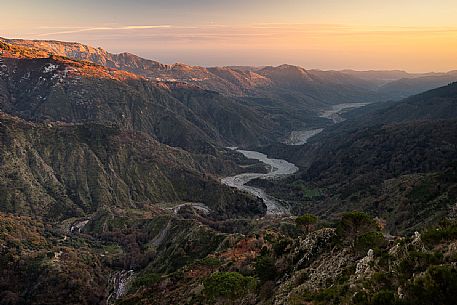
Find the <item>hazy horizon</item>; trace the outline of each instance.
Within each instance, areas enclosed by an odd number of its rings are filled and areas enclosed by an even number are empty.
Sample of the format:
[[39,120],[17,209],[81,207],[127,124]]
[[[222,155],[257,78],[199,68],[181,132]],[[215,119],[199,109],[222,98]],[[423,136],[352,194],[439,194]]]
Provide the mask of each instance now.
[[457,51],[457,3],[450,0],[439,0],[432,2],[423,0],[385,1],[381,3],[367,3],[361,0],[352,0],[341,3],[335,0],[311,1],[286,0],[281,3],[269,0],[235,1],[227,2],[206,0],[188,1],[181,0],[155,1],[138,0],[127,3],[119,0],[81,1],[76,5],[69,1],[46,0],[38,2],[27,0],[20,2],[2,4],[3,17],[0,21],[0,26],[3,30],[0,36],[12,38],[73,41],[103,48],[113,53],[128,52],[150,59],[169,64],[178,62],[192,65],[207,66],[275,66],[283,64],[297,65],[307,69],[336,70],[350,69],[362,71],[373,70],[404,70],[412,73],[435,72],[446,72],[457,69],[454,58]]

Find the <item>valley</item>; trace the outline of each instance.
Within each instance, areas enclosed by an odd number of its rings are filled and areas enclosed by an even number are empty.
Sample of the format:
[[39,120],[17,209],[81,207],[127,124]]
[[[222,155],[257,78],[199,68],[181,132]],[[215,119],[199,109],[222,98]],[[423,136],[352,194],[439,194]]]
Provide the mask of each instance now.
[[299,170],[295,165],[280,159],[271,159],[259,152],[242,150],[235,150],[249,159],[257,160],[265,164],[268,168],[268,173],[245,173],[230,177],[223,178],[221,181],[225,185],[236,188],[242,191],[245,191],[253,195],[262,199],[265,203],[267,207],[267,214],[280,215],[289,214],[286,207],[282,206],[280,202],[266,194],[262,189],[245,185],[249,182],[255,179],[281,179],[293,174]]
[[[326,119],[331,120],[334,124],[342,122],[345,120],[341,115],[349,110],[356,109],[370,104],[368,103],[346,103],[334,105],[329,109],[321,111],[318,117]],[[325,128],[316,128],[318,129],[300,130],[290,132],[288,137],[283,143],[287,145],[302,145],[308,142],[309,139],[322,132]]]
[[0,38],[0,305],[59,304],[106,305],[162,305],[177,304],[232,305],[325,305],[329,304],[384,305],[451,305],[457,291],[457,82],[456,73],[409,73],[402,71],[323,71],[291,65],[209,67],[181,64],[165,64],[128,53],[116,54],[80,43]]
[[[234,187],[242,191],[245,191],[253,195],[262,199],[265,203],[267,207],[267,214],[280,215],[291,214],[285,206],[283,201],[282,205],[279,200],[268,195],[263,189],[246,184],[256,179],[278,180],[286,178],[296,173],[299,169],[293,164],[281,159],[269,159],[266,155],[259,152],[242,150],[233,147],[232,149],[242,154],[247,158],[260,161],[269,168],[269,173],[245,173],[230,177],[223,178],[221,182],[227,186]],[[334,105],[331,109],[323,111],[319,114],[319,117],[331,120],[334,124],[344,121],[344,118],[340,115],[351,110],[368,105],[367,103],[359,103],[353,104],[347,103]],[[289,145],[303,145],[311,138],[322,132],[324,128],[302,131],[292,131],[289,137],[289,141],[284,144]]]

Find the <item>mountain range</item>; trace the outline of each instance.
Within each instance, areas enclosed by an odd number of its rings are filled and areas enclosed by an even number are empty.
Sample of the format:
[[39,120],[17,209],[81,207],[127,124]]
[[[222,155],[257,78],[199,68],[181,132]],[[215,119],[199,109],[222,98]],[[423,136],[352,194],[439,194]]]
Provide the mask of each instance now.
[[56,41],[26,40],[0,38],[4,42],[32,49],[80,60],[90,61],[100,65],[141,75],[151,80],[167,82],[183,82],[195,85],[203,89],[210,90],[233,96],[243,96],[266,97],[273,99],[294,97],[303,102],[319,106],[344,102],[364,102],[403,98],[457,81],[457,74],[454,70],[447,73],[409,73],[397,70],[391,71],[355,71],[351,70],[333,71],[306,70],[300,67],[289,65],[283,65],[276,67],[244,67],[240,66],[207,68],[176,63],[171,65],[163,64],[156,61],[145,59],[130,53],[112,54],[101,48],[97,48],[81,44]]
[[[0,51],[0,304],[221,304],[357,304],[372,305],[453,304],[457,290],[457,164],[457,85],[455,72],[412,74],[402,71],[318,71],[290,65],[258,67],[239,66],[206,68],[181,64],[168,65],[127,53],[115,54],[78,43],[1,38]],[[253,194],[221,184],[221,178],[239,174],[257,177],[278,170],[238,153],[235,146],[263,152],[283,165],[287,160],[298,167],[296,172],[283,179],[252,179],[244,189],[261,190]],[[314,134],[301,145],[287,145],[280,142],[292,131],[310,131]],[[322,114],[350,103],[367,103],[365,107],[338,112],[338,121]],[[286,214],[270,214],[265,198],[283,207]]]

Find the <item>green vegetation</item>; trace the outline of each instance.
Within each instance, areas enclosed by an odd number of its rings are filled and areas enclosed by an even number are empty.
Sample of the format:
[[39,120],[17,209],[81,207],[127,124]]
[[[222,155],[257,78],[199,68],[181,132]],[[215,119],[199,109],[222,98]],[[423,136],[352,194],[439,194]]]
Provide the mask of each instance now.
[[322,190],[318,188],[313,188],[308,185],[305,181],[301,180],[295,180],[291,185],[295,192],[299,192],[297,193],[305,200],[311,200],[321,198],[323,194]]
[[317,217],[311,214],[305,214],[301,216],[298,216],[295,220],[296,224],[301,227],[303,227],[307,230],[305,231],[309,231],[313,225],[317,223],[318,219]]
[[432,245],[437,244],[444,241],[451,241],[457,239],[457,222],[452,222],[446,221],[442,222],[440,226],[430,228],[422,234],[422,240],[427,243]]
[[437,188],[436,182],[434,180],[433,182],[431,178],[426,178],[418,185],[413,188],[409,194],[409,198],[412,200],[419,202],[427,202],[432,200],[438,196],[439,192]]
[[135,277],[135,279],[132,284],[132,289],[136,289],[142,287],[148,287],[159,282],[161,277],[161,275],[153,272],[147,272],[139,275]]
[[222,263],[219,259],[215,257],[208,256],[200,260],[196,261],[196,265],[197,264],[210,267],[216,267],[221,265]]
[[411,284],[407,287],[408,295],[407,300],[409,304],[422,305],[447,304],[455,304],[455,297],[457,294],[457,270],[454,266],[448,265],[441,265],[439,266],[430,266],[424,275],[419,277]]
[[345,293],[347,292],[348,287],[343,285],[338,285],[336,286],[320,290],[313,292],[306,292],[302,298],[303,301],[314,302],[312,303],[318,305],[329,304],[340,304],[345,297]]
[[204,280],[204,292],[207,297],[212,300],[215,300],[219,298],[224,298],[233,300],[242,297],[254,289],[256,284],[254,278],[250,277],[246,277],[237,272],[218,272],[211,274],[208,278]]
[[354,244],[354,248],[358,253],[365,254],[369,249],[373,249],[376,253],[380,248],[386,245],[386,242],[382,233],[380,232],[376,232],[372,231],[374,232],[369,232],[356,237]]
[[378,226],[372,217],[365,213],[357,211],[352,212],[347,212],[342,215],[342,217],[337,226],[337,233],[340,237],[354,239],[357,237],[367,233],[374,232],[380,230]]
[[394,292],[392,291],[382,290],[384,291],[380,291],[373,295],[372,299],[370,303],[372,305],[393,305],[397,304],[397,300],[396,300]]
[[267,255],[264,255],[257,257],[255,265],[255,270],[258,277],[262,282],[270,281],[275,279],[277,275],[277,272],[275,264],[275,259],[272,257]]
[[[116,283],[114,275],[134,274],[127,293],[116,304],[166,305],[171,304],[279,304],[440,305],[454,304],[457,293],[457,227],[455,205],[457,198],[457,137],[456,110],[457,84],[401,102],[368,117],[380,126],[374,126],[365,119],[335,125],[306,145],[290,147],[278,144],[266,146],[312,113],[296,87],[281,91],[290,105],[284,107],[272,89],[265,99],[234,97],[178,83],[152,82],[132,74],[58,56],[5,43],[0,40],[8,72],[0,77],[0,194],[0,305],[47,304],[105,304]],[[297,164],[302,170],[284,180],[258,180],[250,182],[267,189],[269,193],[290,203],[292,215],[265,215],[265,206],[262,201],[222,185],[218,177],[257,169],[262,166],[223,148],[232,143],[259,145],[273,154]],[[220,77],[210,84],[231,87],[248,77],[257,91],[264,88],[254,84],[264,78],[274,80],[269,89],[282,81],[283,76],[271,78],[279,71],[269,66],[263,70],[264,77],[253,77],[258,71],[247,72],[215,68],[201,73]],[[130,54],[110,55],[98,50],[92,54],[104,63],[132,65],[149,75],[159,66]],[[206,216],[187,206],[176,213],[171,208],[183,202],[203,203],[212,211]],[[312,107],[318,107],[320,92],[329,92],[327,87],[319,87],[305,93],[316,97]],[[441,120],[398,122],[391,118],[411,119],[410,112],[421,118],[435,117]],[[283,119],[295,103],[302,112],[286,123]],[[325,94],[327,103],[339,101],[344,84],[339,82],[338,95]],[[298,69],[283,65],[281,75],[304,74]],[[69,225],[89,220],[82,230],[69,230]],[[174,69],[183,73],[194,68],[175,64]],[[79,50],[81,46],[74,44],[64,50]],[[348,100],[356,100],[357,95],[344,94]],[[326,124],[321,117],[315,124]],[[419,230],[422,236],[410,236]]]
[[409,277],[416,273],[420,273],[425,271],[429,266],[441,264],[443,261],[443,254],[439,252],[428,253],[428,252],[411,251],[400,263],[398,268],[400,273],[404,276]]
[[281,238],[280,240],[274,241],[272,246],[274,252],[277,257],[284,255],[287,248],[292,245],[292,241],[290,239],[286,238]]

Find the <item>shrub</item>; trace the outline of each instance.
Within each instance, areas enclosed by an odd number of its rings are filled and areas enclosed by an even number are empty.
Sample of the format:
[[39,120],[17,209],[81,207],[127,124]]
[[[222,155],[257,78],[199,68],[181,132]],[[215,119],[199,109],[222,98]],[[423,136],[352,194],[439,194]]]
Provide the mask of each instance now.
[[423,272],[431,265],[436,265],[441,263],[443,259],[443,254],[439,252],[429,253],[419,252],[413,251],[408,253],[408,256],[401,261],[399,265],[399,271],[404,274],[410,276],[414,273],[418,273]]
[[341,219],[337,226],[337,234],[341,237],[355,238],[356,237],[366,233],[375,231],[379,231],[379,227],[373,218],[367,214],[362,212],[355,211],[353,212],[348,212],[343,214]]
[[345,294],[348,289],[348,285],[338,285],[327,288],[318,290],[313,292],[308,292],[310,291],[304,293],[303,297],[305,301],[312,302],[312,304],[341,304]]
[[275,265],[275,260],[270,256],[260,256],[256,259],[255,270],[257,275],[260,280],[260,281],[265,282],[270,280],[274,280],[277,274],[277,271]]
[[365,253],[370,249],[377,250],[380,248],[385,245],[385,240],[383,234],[380,232],[368,232],[357,237],[354,244],[354,249],[359,253]]
[[285,252],[287,248],[291,243],[292,242],[288,239],[284,238],[285,239],[281,239],[273,243],[272,246],[274,252],[277,257],[282,256]]
[[311,214],[305,214],[301,216],[300,216],[295,219],[296,224],[299,226],[303,227],[307,227],[317,223],[318,219],[317,217]]
[[436,228],[431,228],[427,230],[421,235],[421,239],[426,243],[431,244],[437,244],[443,241],[457,240],[457,223],[446,223],[441,226]]
[[429,267],[424,276],[417,278],[407,289],[407,299],[410,304],[420,305],[447,304],[455,304],[455,297],[457,294],[457,271],[455,267],[448,265],[442,265],[438,266],[433,266]]
[[215,257],[208,256],[204,258],[197,262],[198,263],[201,265],[211,267],[216,267],[221,265],[222,263],[219,259]]
[[212,300],[219,298],[235,299],[243,296],[255,288],[255,279],[251,277],[246,277],[237,272],[217,272],[210,275],[204,282],[204,292],[207,297]]
[[140,287],[148,287],[153,285],[159,282],[161,277],[160,274],[154,273],[146,273],[144,274],[138,275],[135,279],[132,284],[132,288],[136,289]]
[[352,304],[357,305],[365,305],[369,304],[368,294],[366,292],[360,291],[358,292],[356,292],[352,298]]
[[394,292],[385,290],[383,291],[378,292],[372,297],[371,304],[374,305],[394,305],[397,303]]

